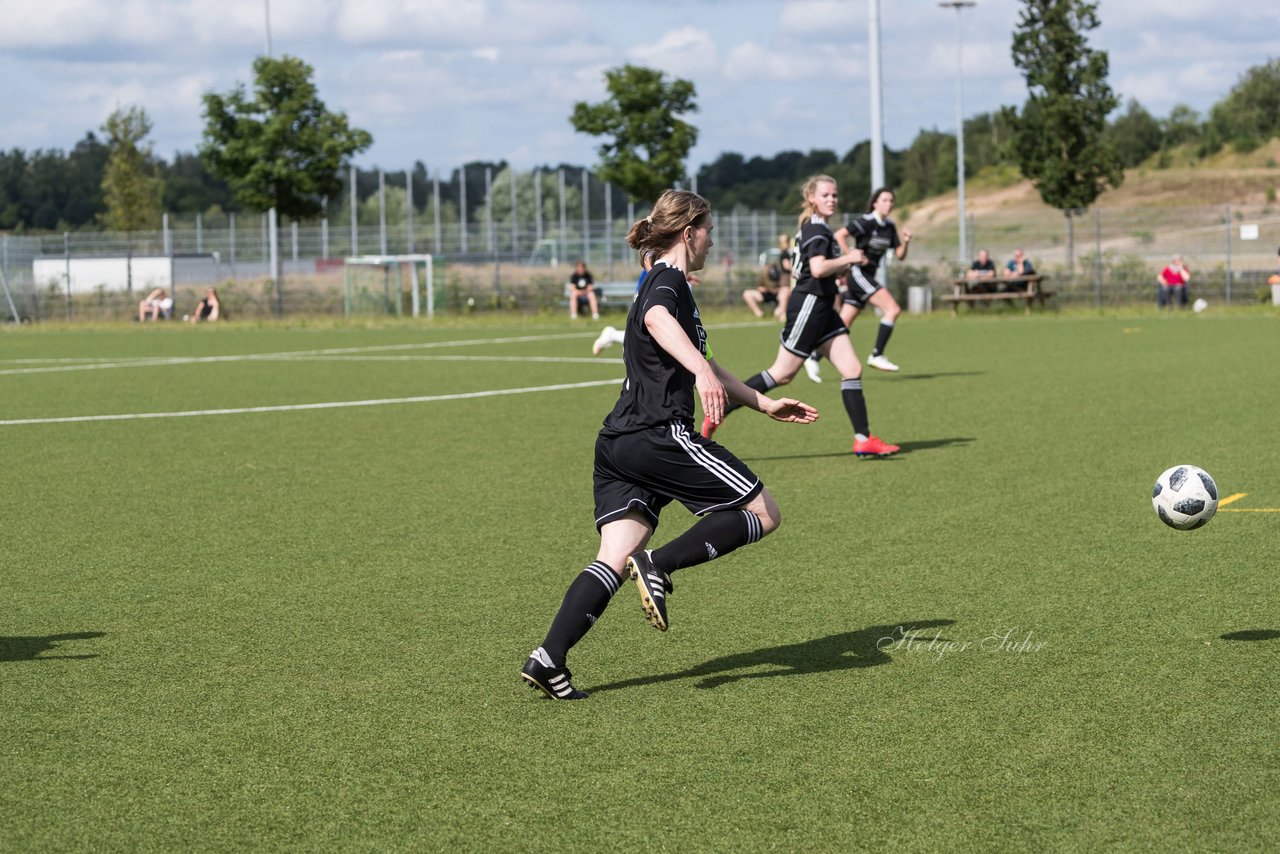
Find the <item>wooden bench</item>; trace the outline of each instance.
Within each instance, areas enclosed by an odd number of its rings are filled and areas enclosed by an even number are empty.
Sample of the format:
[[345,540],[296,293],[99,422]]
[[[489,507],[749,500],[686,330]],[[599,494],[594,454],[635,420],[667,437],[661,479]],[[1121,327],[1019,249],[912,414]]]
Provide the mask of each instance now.
[[[1046,299],[1053,296],[1055,292],[1042,290],[1043,275],[1037,275],[1002,278],[973,279],[961,278],[952,280],[953,294],[940,296],[941,301],[950,303],[953,317],[958,317],[958,306],[962,303],[973,305],[977,303],[989,303],[1001,300],[1024,300],[1025,314],[1030,315],[1033,302],[1038,302],[1043,309]],[[972,290],[974,285],[986,285],[998,289],[990,292]],[[1025,285],[1025,289],[1006,289],[1018,285]]]
[[[598,282],[594,284],[599,307],[602,311],[619,305],[625,312],[629,308],[636,290],[636,280],[622,281]],[[575,298],[576,290],[566,283],[564,297],[561,302],[561,306],[568,308],[569,300]]]

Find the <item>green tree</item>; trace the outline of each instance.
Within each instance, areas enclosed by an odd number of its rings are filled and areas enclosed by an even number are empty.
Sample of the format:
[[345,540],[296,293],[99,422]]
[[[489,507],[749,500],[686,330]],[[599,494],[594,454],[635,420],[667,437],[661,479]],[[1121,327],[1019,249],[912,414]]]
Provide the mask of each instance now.
[[1231,142],[1239,151],[1252,151],[1273,136],[1280,135],[1280,60],[1273,60],[1247,70],[1225,98],[1213,106],[1210,113],[1210,126],[1223,141]]
[[1151,115],[1137,100],[1131,99],[1125,112],[1117,117],[1108,127],[1103,137],[1116,153],[1124,167],[1136,167],[1152,154],[1160,150],[1165,139],[1160,122]]
[[1203,129],[1199,113],[1186,104],[1177,104],[1172,109],[1168,117],[1161,121],[1161,126],[1164,144],[1166,148],[1172,147],[1196,141],[1202,137]]
[[98,218],[107,229],[130,233],[156,227],[161,219],[162,183],[157,175],[150,145],[144,141],[153,128],[144,108],[134,106],[127,109],[117,108],[101,127],[107,138],[110,152],[102,180],[102,189],[106,209]]
[[684,160],[697,140],[698,130],[679,117],[697,110],[695,86],[690,82],[676,77],[668,82],[662,72],[631,65],[605,71],[606,85],[610,98],[598,104],[576,103],[570,120],[575,130],[591,135],[609,137],[597,149],[602,162],[599,171],[600,178],[617,185],[638,202],[650,201],[685,177]]
[[373,144],[370,133],[350,126],[345,113],[328,111],[312,81],[313,69],[300,59],[285,55],[279,59],[260,57],[253,63],[255,82],[252,96],[240,85],[227,94],[208,93],[203,97],[206,123],[200,153],[212,173],[232,186],[238,201],[250,209],[265,211],[272,208],[295,221],[320,215],[323,197],[336,198],[343,187],[342,165],[352,156]]
[[1012,58],[1027,80],[1029,97],[1015,125],[1012,146],[1023,174],[1031,179],[1045,202],[1066,214],[1068,227],[1068,264],[1073,264],[1073,213],[1092,204],[1107,186],[1118,187],[1124,179],[1119,159],[1104,138],[1107,117],[1119,103],[1107,82],[1108,55],[1087,46],[1086,34],[1100,25],[1095,4],[1084,0],[1025,0],[1013,37]]

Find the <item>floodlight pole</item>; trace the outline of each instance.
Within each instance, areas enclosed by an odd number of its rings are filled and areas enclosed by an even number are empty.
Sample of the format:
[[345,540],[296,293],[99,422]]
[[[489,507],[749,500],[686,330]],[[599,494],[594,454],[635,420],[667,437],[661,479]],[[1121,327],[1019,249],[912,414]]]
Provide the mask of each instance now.
[[265,28],[265,54],[269,59],[272,55],[271,33],[270,20],[270,7],[269,0],[264,0]]
[[880,27],[879,14],[879,0],[869,0],[869,58],[871,154],[871,183],[872,189],[885,186],[885,169],[884,162]]
[[963,93],[961,9],[976,6],[975,0],[945,0],[937,5],[941,7],[956,9],[957,68],[957,100],[956,104],[957,116],[957,165],[959,261],[963,266],[968,256],[967,247],[965,189]]

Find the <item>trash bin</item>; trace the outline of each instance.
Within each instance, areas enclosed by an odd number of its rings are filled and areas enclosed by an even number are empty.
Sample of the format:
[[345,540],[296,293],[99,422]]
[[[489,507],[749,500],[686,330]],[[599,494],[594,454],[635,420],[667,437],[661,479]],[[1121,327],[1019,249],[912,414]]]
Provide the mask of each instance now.
[[918,314],[931,312],[932,308],[932,292],[928,287],[922,286],[910,286],[908,289],[908,312],[914,314]]
[[1271,284],[1271,296],[1273,305],[1280,306],[1280,284]]

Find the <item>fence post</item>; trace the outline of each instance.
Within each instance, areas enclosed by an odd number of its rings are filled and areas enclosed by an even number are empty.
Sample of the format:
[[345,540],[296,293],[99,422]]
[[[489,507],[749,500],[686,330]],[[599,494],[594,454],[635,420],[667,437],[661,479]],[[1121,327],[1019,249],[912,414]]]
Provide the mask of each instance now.
[[[406,224],[407,254],[414,254],[415,250],[413,214],[414,216],[413,177],[413,171],[408,169],[405,171],[406,189]],[[417,295],[417,290],[415,286],[414,293],[414,301],[416,307]],[[415,317],[418,314],[415,309]]]
[[1099,309],[1102,305],[1102,258],[1101,235],[1100,209],[1095,208],[1095,282],[1096,304]]
[[590,252],[589,229],[589,172],[585,167],[582,171],[582,225],[583,253],[582,257],[584,261],[589,263]]
[[379,244],[380,254],[386,256],[388,252],[387,219],[386,214],[386,195],[385,174],[383,170],[379,168],[378,177],[379,195],[378,199],[379,207]]
[[495,253],[495,238],[493,224],[492,167],[486,165],[485,174],[486,248],[490,254]]
[[202,217],[201,213],[197,212],[195,221],[196,251],[198,253],[203,253],[202,227]]
[[535,218],[535,251],[539,250],[543,237],[543,222],[541,182],[541,174],[540,169],[535,168],[533,173]]
[[235,213],[231,211],[228,215],[229,247],[229,260],[231,275],[231,279],[236,279],[236,228]]
[[276,207],[272,207],[268,214],[268,228],[270,277],[273,282],[275,295],[275,313],[277,318],[282,317],[282,299],[279,263],[278,244],[278,215]]
[[460,249],[461,253],[466,254],[468,251],[468,241],[467,226],[468,225],[466,187],[465,166],[459,168],[460,208],[460,238],[461,242]]
[[322,200],[321,241],[321,257],[325,258],[329,258],[329,230],[328,207],[328,197],[324,196]]
[[358,199],[356,167],[352,164],[349,168],[350,204],[350,239],[349,256],[358,256]]
[[486,237],[487,251],[493,256],[494,264],[494,283],[497,306],[501,310],[501,288],[500,265],[495,243],[493,214],[492,167],[485,166],[485,199],[486,221]]
[[[560,220],[559,225],[558,254],[559,258],[565,258],[567,254],[567,222],[566,199],[566,189],[564,169],[560,168],[558,172],[559,206]],[[558,259],[553,259],[558,263]]]
[[66,286],[65,292],[66,300],[66,312],[68,321],[72,321],[72,308],[71,291],[72,285],[70,261],[70,236],[69,232],[64,232],[64,259]]
[[511,189],[511,231],[512,237],[511,252],[512,263],[518,262],[518,228],[517,207],[518,203],[517,182],[517,174],[513,166],[508,166],[508,174],[510,179]]
[[299,239],[298,222],[295,220],[291,220],[291,251],[292,261],[295,266],[295,272],[299,257]]
[[613,280],[613,272],[612,197],[610,183],[606,182],[604,188],[605,226],[606,270],[607,279]]
[[433,197],[434,219],[434,230],[433,234],[434,252],[439,255],[442,251],[442,230],[440,212],[440,191],[439,176],[438,171],[433,175]]
[[1232,294],[1232,256],[1231,223],[1230,204],[1224,206],[1225,268],[1226,277],[1225,282],[1225,302],[1230,306]]

